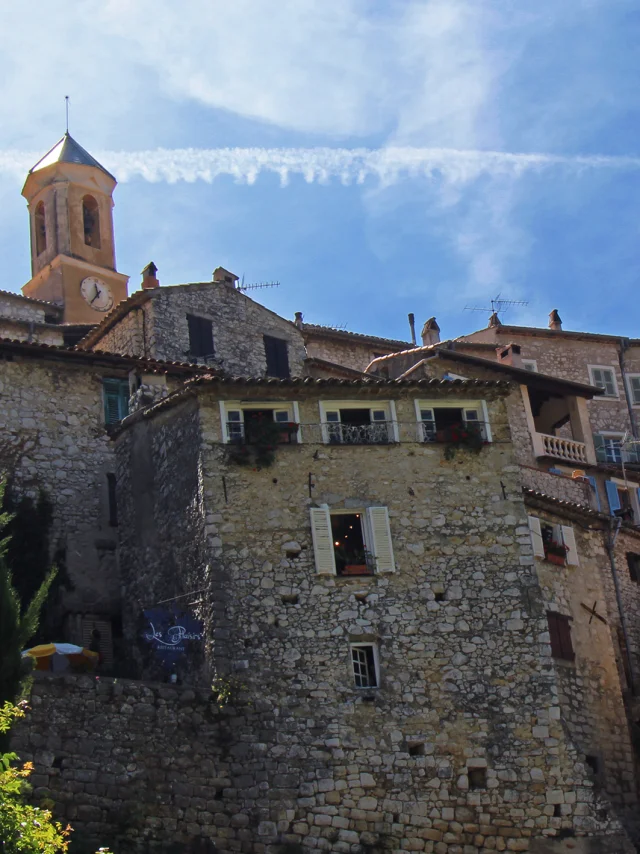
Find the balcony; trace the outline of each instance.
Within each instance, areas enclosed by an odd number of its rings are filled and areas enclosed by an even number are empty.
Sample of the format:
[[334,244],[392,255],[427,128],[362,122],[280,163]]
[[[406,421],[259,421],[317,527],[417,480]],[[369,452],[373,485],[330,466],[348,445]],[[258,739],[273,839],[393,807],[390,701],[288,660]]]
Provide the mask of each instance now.
[[392,441],[390,425],[387,421],[364,424],[326,423],[327,440],[329,444],[352,445],[374,445],[387,444]]
[[540,433],[535,433],[533,436],[534,452],[536,457],[549,457],[569,463],[584,466],[589,464],[586,444],[572,439]]

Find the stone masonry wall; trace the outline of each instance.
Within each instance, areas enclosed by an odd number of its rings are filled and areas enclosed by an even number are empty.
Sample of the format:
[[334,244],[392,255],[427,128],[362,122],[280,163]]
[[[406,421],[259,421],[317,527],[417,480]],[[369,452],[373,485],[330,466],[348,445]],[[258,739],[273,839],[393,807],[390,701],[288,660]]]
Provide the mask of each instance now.
[[60,346],[64,343],[62,327],[56,328],[55,326],[31,325],[31,321],[14,320],[6,319],[0,316],[0,338],[4,338],[21,341],[31,341],[42,344],[46,344],[54,346]]
[[43,323],[45,320],[45,305],[41,303],[28,301],[16,295],[8,294],[0,291],[0,318],[5,318],[13,320],[20,320],[38,323]]
[[248,836],[246,816],[236,814],[229,776],[233,759],[227,747],[234,709],[219,710],[210,691],[194,691],[178,686],[87,676],[36,674],[26,719],[16,729],[11,745],[23,761],[33,761],[36,767],[29,781],[34,787],[34,800],[53,799],[57,818],[74,826],[73,847],[92,852],[103,846],[121,854],[129,850],[161,852],[175,850],[175,842],[184,845],[183,851],[208,851],[207,847],[192,847],[205,836],[234,836],[241,841]]
[[[148,301],[140,306],[133,308],[110,329],[106,332],[92,349],[141,357],[151,357],[147,339],[147,330],[152,330],[154,314],[152,301]],[[177,361],[187,361],[183,358]]]
[[67,569],[75,588],[65,593],[65,606],[72,611],[86,611],[101,614],[117,612],[119,597],[116,554],[116,531],[109,526],[106,473],[115,471],[112,450],[105,430],[100,375],[93,366],[26,358],[15,355],[11,361],[0,361],[0,466],[13,475],[17,491],[35,497],[42,487],[53,503],[53,544],[65,548]]
[[161,287],[153,292],[151,301],[144,304],[142,309],[133,309],[120,321],[95,345],[94,349],[132,353],[156,359],[181,362],[196,361],[190,356],[187,314],[192,314],[212,320],[215,357],[207,363],[237,375],[265,376],[266,364],[263,334],[287,340],[289,363],[292,376],[302,376],[306,351],[301,333],[294,325],[254,301],[238,290],[223,284],[210,282],[201,284]]
[[[611,814],[602,812],[580,749],[573,743],[559,712],[560,679],[551,658],[543,595],[533,560],[517,465],[510,444],[503,400],[488,401],[495,442],[476,455],[462,451],[446,462],[441,449],[408,442],[390,446],[332,446],[309,444],[279,447],[274,465],[261,471],[237,466],[220,443],[220,412],[215,394],[202,392],[199,399],[201,485],[206,526],[206,550],[199,574],[202,601],[195,609],[205,616],[212,603],[223,603],[224,619],[211,620],[209,660],[253,704],[239,716],[230,787],[252,829],[247,852],[282,841],[356,854],[362,846],[454,854],[500,850],[565,851],[563,841],[554,847],[553,836],[573,837],[574,850],[585,850],[591,836],[599,851],[629,851]],[[397,572],[356,578],[317,575],[312,550],[308,507],[325,503],[335,510],[388,506]],[[152,585],[153,597],[176,588],[163,560],[153,554],[122,549],[125,582],[141,591]],[[349,668],[349,642],[372,641],[379,646],[381,682],[378,690],[356,690]],[[317,422],[317,398],[300,400],[302,423]],[[118,441],[119,471],[126,466],[134,445],[124,434]],[[240,837],[232,828],[214,839],[226,850],[236,850]],[[415,419],[412,398],[396,400],[399,421]],[[179,543],[169,565],[192,567],[192,559]],[[154,512],[172,498],[152,486]],[[181,524],[182,493],[173,509],[174,524]],[[158,483],[169,478],[168,455],[165,474],[151,470]],[[126,628],[133,643],[137,630]]]
[[303,330],[308,356],[327,360],[363,372],[375,357],[393,351],[380,342],[380,346],[373,345],[368,341],[361,341],[356,338],[345,340],[337,340],[329,336],[323,337],[319,333],[307,332]]

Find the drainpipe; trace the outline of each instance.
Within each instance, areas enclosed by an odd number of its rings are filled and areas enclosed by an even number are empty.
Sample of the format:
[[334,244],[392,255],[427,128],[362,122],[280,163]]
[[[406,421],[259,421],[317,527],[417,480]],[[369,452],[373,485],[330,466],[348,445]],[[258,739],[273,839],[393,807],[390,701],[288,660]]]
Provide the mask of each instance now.
[[623,519],[611,516],[605,544],[609,556],[612,572],[617,603],[626,650],[626,655],[629,671],[631,684],[630,686],[632,696],[636,696],[636,682],[626,621],[624,613],[615,557],[615,544]]
[[618,356],[624,390],[625,398],[629,414],[632,434],[634,438],[638,438],[634,416],[633,404],[631,399],[629,393],[625,370],[625,360],[624,356],[625,352],[629,347],[629,338],[621,338],[619,343]]

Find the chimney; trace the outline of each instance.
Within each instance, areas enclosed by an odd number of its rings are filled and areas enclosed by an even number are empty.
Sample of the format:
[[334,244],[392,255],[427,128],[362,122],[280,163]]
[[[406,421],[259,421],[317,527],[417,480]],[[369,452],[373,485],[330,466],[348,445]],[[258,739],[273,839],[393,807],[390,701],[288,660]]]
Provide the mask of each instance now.
[[436,321],[435,317],[431,317],[426,322],[423,327],[421,334],[423,346],[428,346],[440,343],[440,329]]
[[144,289],[151,289],[159,287],[160,285],[159,281],[156,275],[158,269],[152,260],[142,271],[142,280],[141,287]]
[[301,312],[295,312],[295,317],[294,324],[298,329],[302,330],[304,325],[303,322],[303,313]]
[[553,309],[549,315],[549,328],[554,331],[562,331],[562,322],[557,310],[558,309]]
[[236,282],[238,281],[239,277],[220,266],[213,271],[213,281],[219,283],[224,284],[234,289],[236,288]]
[[413,313],[409,313],[408,318],[410,329],[412,345],[414,347],[416,347],[415,318],[415,316]]
[[497,312],[493,312],[490,316],[488,322],[488,328],[500,326],[500,321]]
[[502,346],[496,349],[497,357],[498,362],[517,368],[523,368],[520,345],[511,342],[510,344]]

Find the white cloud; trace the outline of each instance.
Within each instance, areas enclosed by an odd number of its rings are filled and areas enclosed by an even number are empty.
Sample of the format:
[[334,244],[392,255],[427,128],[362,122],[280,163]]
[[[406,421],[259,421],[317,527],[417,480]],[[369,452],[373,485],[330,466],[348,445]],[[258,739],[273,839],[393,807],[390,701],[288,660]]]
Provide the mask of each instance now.
[[[204,181],[209,183],[225,174],[252,185],[261,173],[276,173],[284,186],[296,174],[309,183],[337,180],[345,184],[362,183],[367,179],[374,179],[382,188],[407,180],[425,178],[460,189],[484,175],[495,177],[516,178],[530,172],[542,172],[558,168],[576,173],[587,170],[640,170],[640,157],[576,156],[437,148],[393,147],[378,149],[318,148],[273,148],[159,149],[135,152],[94,152],[97,157],[122,183],[137,177],[151,182]],[[40,158],[41,153],[12,150],[0,151],[0,171],[20,177]],[[451,204],[446,194],[442,203]]]

